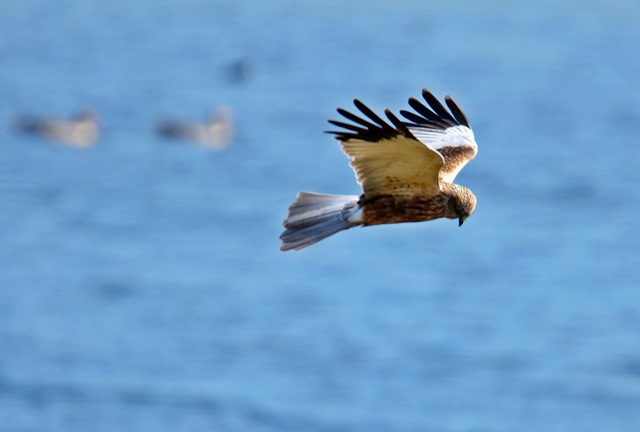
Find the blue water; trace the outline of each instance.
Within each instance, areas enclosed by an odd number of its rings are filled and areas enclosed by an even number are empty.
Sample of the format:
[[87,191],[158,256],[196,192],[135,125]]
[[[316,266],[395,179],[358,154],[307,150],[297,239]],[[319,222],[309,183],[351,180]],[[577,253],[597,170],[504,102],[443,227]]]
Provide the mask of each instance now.
[[[0,319],[0,431],[599,431],[640,431],[640,142],[640,6],[634,1],[540,1],[535,7],[501,2],[265,1],[149,1],[26,0],[0,2]],[[479,155],[456,179],[479,197],[476,213],[460,228],[451,220],[348,230],[296,254],[278,251],[282,221],[298,190],[358,195],[358,187],[337,142],[324,133],[338,106],[349,108],[356,96],[376,110],[401,108],[425,86],[441,98],[450,93],[468,114],[479,144]],[[8,125],[16,111],[67,117],[86,105],[101,111],[105,134],[94,150],[77,151],[13,133]],[[157,119],[169,116],[199,120],[220,104],[234,109],[236,138],[223,153],[157,139],[151,131]],[[250,66],[244,79],[233,79],[232,70],[238,60]]]

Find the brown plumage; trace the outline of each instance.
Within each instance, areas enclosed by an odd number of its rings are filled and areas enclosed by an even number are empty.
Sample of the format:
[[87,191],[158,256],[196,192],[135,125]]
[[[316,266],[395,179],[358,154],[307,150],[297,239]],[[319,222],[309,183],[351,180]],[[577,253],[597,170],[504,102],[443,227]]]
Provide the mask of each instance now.
[[351,160],[351,165],[364,192],[360,197],[327,195],[301,192],[289,210],[289,217],[282,223],[286,229],[281,236],[281,251],[301,249],[340,231],[353,227],[408,222],[417,222],[443,218],[459,219],[459,226],[475,210],[476,198],[470,190],[452,182],[464,165],[477,154],[477,145],[466,116],[448,95],[445,99],[449,112],[428,90],[423,90],[423,96],[430,109],[415,99],[409,99],[409,104],[418,114],[406,111],[400,113],[410,122],[402,122],[387,109],[385,114],[391,124],[383,120],[357,99],[353,102],[366,119],[339,108],[337,112],[355,124],[329,120],[332,124],[346,130],[330,132],[340,141],[342,149]]
[[381,195],[368,200],[361,197],[357,204],[363,209],[362,219],[360,225],[366,226],[407,222],[419,222],[442,218],[461,219],[460,224],[474,211],[476,202],[475,196],[467,189],[455,184],[442,183],[442,192],[429,196],[415,194],[410,196],[398,195]]

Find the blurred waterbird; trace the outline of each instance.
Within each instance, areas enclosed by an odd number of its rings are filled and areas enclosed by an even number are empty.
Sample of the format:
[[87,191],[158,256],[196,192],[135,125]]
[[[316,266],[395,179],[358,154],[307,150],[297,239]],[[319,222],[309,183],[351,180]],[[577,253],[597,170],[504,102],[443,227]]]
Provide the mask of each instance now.
[[242,83],[248,81],[252,77],[253,73],[253,66],[251,61],[247,58],[240,58],[230,64],[227,68],[227,75],[231,82],[236,83]]
[[219,108],[212,112],[210,119],[205,123],[200,123],[188,122],[177,120],[163,120],[158,123],[156,131],[159,135],[168,138],[182,139],[198,143],[204,147],[215,150],[220,150],[226,147],[231,141],[233,134],[233,114],[230,108]]
[[86,109],[79,112],[75,117],[70,120],[42,117],[31,115],[25,115],[19,114],[14,119],[13,125],[16,131],[24,133],[37,135],[77,148],[87,148],[93,145],[97,141],[100,136],[99,114],[94,110],[90,109]]

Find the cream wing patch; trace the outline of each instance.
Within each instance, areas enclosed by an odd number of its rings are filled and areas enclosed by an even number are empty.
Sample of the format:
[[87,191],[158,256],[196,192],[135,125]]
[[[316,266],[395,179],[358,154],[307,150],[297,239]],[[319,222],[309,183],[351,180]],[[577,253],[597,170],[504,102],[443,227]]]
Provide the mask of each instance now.
[[398,134],[398,136],[382,139],[377,142],[373,142],[356,139],[349,139],[341,142],[342,148],[346,155],[352,159],[350,165],[354,170],[358,182],[362,187],[365,197],[369,198],[381,195],[408,195],[419,194],[427,196],[440,193],[439,180],[439,173],[444,161],[441,154],[418,141]]
[[419,141],[436,150],[444,157],[445,162],[440,174],[440,178],[444,181],[452,183],[456,176],[465,165],[476,156],[478,147],[475,141],[473,131],[465,126],[456,126],[445,129],[439,129],[417,125],[413,126],[409,125],[408,128],[411,132]]
[[470,146],[477,152],[477,144],[476,144],[473,131],[469,128],[465,126],[455,126],[444,129],[439,129],[426,127],[419,125],[409,125],[408,128],[411,132],[418,140],[432,148],[437,149],[445,147]]

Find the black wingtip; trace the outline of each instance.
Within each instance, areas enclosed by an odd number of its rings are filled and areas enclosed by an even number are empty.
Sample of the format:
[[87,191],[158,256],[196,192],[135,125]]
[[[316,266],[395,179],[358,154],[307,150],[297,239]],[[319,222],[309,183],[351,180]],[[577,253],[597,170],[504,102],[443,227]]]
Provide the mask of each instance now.
[[434,112],[426,106],[423,103],[412,97],[408,101],[409,105],[420,115],[424,117],[421,122],[417,122],[409,117],[411,117],[404,114],[403,115],[410,120],[418,124],[427,124],[443,129],[447,129],[448,127],[457,125],[457,123],[445,119],[441,116]]
[[398,119],[388,108],[385,108],[384,112],[387,117],[399,132],[401,132],[405,137],[414,138],[410,131],[405,124]]
[[400,114],[411,122],[406,126],[421,126],[429,128],[444,129],[461,125],[470,128],[470,124],[465,114],[450,96],[445,96],[446,107],[426,88],[422,88],[422,95],[426,104],[412,97],[408,98],[408,103],[417,113],[413,113],[408,111],[401,110]]
[[333,125],[345,129],[342,131],[336,131],[332,130],[326,132],[333,134],[335,138],[341,141],[346,141],[352,139],[358,139],[371,142],[376,142],[382,139],[389,139],[401,135],[410,138],[416,139],[406,125],[387,109],[384,111],[389,121],[384,120],[358,99],[354,97],[353,102],[355,106],[362,114],[361,117],[341,108],[337,108],[337,112],[348,120],[352,121],[354,124],[345,123],[340,121],[330,120],[328,122]]
[[451,122],[453,126],[459,124],[456,120],[447,110],[442,104],[430,91],[425,88],[422,92],[422,96],[434,112],[439,116],[446,122]]
[[354,99],[354,105],[364,114],[370,119],[376,123],[384,129],[390,128],[390,126],[369,108],[363,103],[359,99]]
[[445,101],[451,112],[461,126],[462,125],[471,128],[470,124],[467,117],[461,109],[453,99],[449,95],[445,96]]

